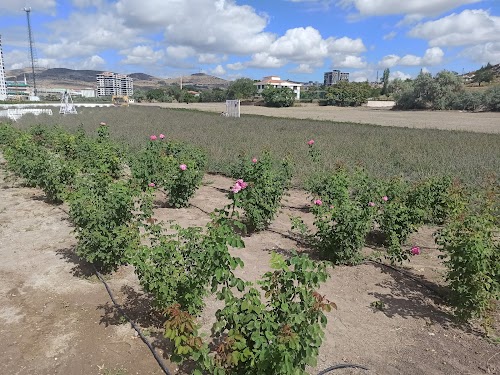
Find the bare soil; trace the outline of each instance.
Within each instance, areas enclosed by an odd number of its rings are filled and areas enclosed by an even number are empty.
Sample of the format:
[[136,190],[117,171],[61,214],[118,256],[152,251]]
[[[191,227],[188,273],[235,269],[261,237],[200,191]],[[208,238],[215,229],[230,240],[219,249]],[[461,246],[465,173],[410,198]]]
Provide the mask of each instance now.
[[[102,284],[95,278],[89,265],[79,260],[74,253],[75,239],[66,213],[67,207],[46,204],[42,191],[24,187],[6,179],[4,171],[0,170],[0,335],[0,374],[68,374],[161,374],[160,370],[149,351],[113,306]],[[310,370],[312,374],[338,363],[361,364],[370,371],[346,369],[331,372],[337,374],[451,374],[492,374],[500,372],[500,347],[485,339],[476,325],[457,327],[448,307],[431,291],[415,280],[384,266],[368,263],[355,267],[340,267],[330,270],[331,278],[320,290],[339,307],[329,313],[325,339],[319,355],[317,368]],[[246,263],[239,275],[248,280],[256,280],[269,269],[270,252],[275,251],[287,253],[292,249],[305,251],[290,233],[290,214],[302,216],[308,224],[313,220],[308,210],[310,200],[303,191],[293,190],[283,203],[283,209],[268,230],[245,238],[246,248],[232,251]],[[161,316],[151,312],[151,299],[142,293],[132,269],[129,265],[108,276],[108,281],[119,302],[132,319],[138,323],[167,362],[169,343],[161,337]],[[183,226],[207,224],[209,212],[227,203],[225,192],[232,184],[232,180],[216,175],[207,175],[189,208],[181,209],[163,208],[160,200],[155,210],[155,217],[160,220],[174,220]],[[418,245],[424,250],[402,269],[432,288],[442,290],[444,268],[440,261],[432,236],[436,228],[424,228],[409,241],[409,246]],[[219,303],[208,298],[206,310],[200,320],[204,332],[208,331]],[[384,308],[380,310],[370,306],[375,301],[383,302]],[[363,250],[372,252],[377,246]],[[177,368],[169,364],[171,372]]]
[[[356,107],[358,108],[326,106],[320,106],[310,103],[302,103],[290,108],[271,108],[260,106],[241,106],[241,115],[261,115],[265,116],[345,122],[372,124],[383,126],[406,127],[410,128],[456,130],[484,133],[500,133],[500,112],[485,112],[475,113],[459,111],[398,111],[380,108]],[[225,111],[225,103],[141,103],[135,105],[150,106],[159,106],[165,108],[182,108],[221,113]]]

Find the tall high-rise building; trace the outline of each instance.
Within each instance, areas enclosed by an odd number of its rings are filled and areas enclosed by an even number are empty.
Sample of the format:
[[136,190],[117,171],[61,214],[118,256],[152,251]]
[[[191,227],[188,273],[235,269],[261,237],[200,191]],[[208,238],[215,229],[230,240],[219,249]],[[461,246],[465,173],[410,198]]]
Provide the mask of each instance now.
[[342,72],[339,70],[332,70],[332,71],[324,73],[324,84],[325,86],[329,86],[334,85],[341,81],[345,81],[348,82],[349,80],[349,73]]
[[133,96],[133,79],[126,75],[109,72],[104,72],[97,75],[97,96],[111,96],[115,95],[124,96]]
[[6,84],[4,64],[3,57],[3,53],[1,39],[1,34],[0,37],[0,100],[6,100],[7,98],[7,89]]

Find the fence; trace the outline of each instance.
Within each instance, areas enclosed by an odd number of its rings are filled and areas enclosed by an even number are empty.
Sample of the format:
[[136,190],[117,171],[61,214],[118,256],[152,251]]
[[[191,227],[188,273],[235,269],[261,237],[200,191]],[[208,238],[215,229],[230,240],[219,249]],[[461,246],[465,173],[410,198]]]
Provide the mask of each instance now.
[[9,109],[0,111],[0,117],[7,117],[15,122],[25,114],[30,113],[35,115],[44,114],[52,115],[52,110],[50,109],[44,109],[22,108],[18,108],[14,109]]

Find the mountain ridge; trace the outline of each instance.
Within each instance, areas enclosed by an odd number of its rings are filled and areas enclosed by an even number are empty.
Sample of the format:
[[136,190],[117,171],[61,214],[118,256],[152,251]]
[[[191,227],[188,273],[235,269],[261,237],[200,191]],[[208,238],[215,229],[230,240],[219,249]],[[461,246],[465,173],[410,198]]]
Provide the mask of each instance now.
[[[77,70],[65,68],[54,68],[46,69],[38,68],[35,70],[37,86],[52,88],[73,88],[96,87],[96,75],[105,71],[101,70]],[[144,89],[159,88],[175,84],[180,84],[181,77],[175,78],[160,78],[145,73],[138,72],[127,75],[134,79],[134,89]],[[194,74],[182,77],[182,84],[203,88],[226,87],[230,81],[214,76],[203,73],[194,73]],[[31,68],[25,68],[6,71],[6,76],[7,80],[14,80],[23,81],[25,74],[28,80],[31,74]]]

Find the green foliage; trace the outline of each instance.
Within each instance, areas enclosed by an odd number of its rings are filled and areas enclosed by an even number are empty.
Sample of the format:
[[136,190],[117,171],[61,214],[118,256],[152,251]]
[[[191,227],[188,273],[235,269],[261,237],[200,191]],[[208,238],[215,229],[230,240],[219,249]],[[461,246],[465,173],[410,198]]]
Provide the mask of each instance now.
[[247,78],[240,78],[230,83],[227,92],[227,99],[253,99],[257,92],[257,88],[254,84],[254,80]]
[[484,94],[484,98],[485,106],[486,104],[488,110],[493,111],[500,111],[500,86],[496,86],[494,87],[490,87]]
[[14,141],[20,134],[19,130],[13,127],[12,125],[4,123],[0,123],[0,147],[2,146],[6,146],[12,144]]
[[279,255],[273,253],[271,262],[274,271],[266,273],[258,283],[265,294],[264,301],[259,290],[250,285],[241,297],[236,297],[230,289],[225,288],[217,295],[225,302],[225,306],[216,313],[217,321],[211,329],[219,343],[213,350],[197,336],[197,329],[192,318],[176,310],[170,310],[171,317],[166,325],[167,337],[175,338],[177,333],[181,339],[174,339],[175,350],[179,360],[190,358],[199,365],[194,374],[205,372],[212,374],[306,374],[306,366],[316,366],[316,358],[324,336],[323,330],[327,322],[324,312],[336,306],[314,290],[329,277],[324,263],[312,261],[305,256],[295,256],[285,260]]
[[336,84],[328,87],[327,86],[325,99],[329,105],[346,106],[359,106],[367,101],[371,93],[371,88],[367,82],[360,83],[356,82],[351,82],[341,81]]
[[172,102],[172,97],[165,89],[159,88],[155,88],[157,89],[152,89],[147,91],[144,96],[148,101],[163,102]]
[[78,241],[76,251],[79,256],[107,272],[115,269],[122,264],[127,264],[126,253],[139,245],[140,236],[137,222],[151,214],[151,199],[144,195],[128,181],[120,181],[110,182],[101,175],[97,174],[92,176],[85,176],[78,179],[69,200],[71,220],[75,226],[76,237]]
[[474,73],[473,82],[478,83],[478,86],[481,86],[481,83],[484,82],[488,83],[492,81],[495,77],[494,73],[491,68],[485,67],[483,67]]
[[204,306],[203,299],[208,293],[209,285],[214,293],[220,284],[229,286],[242,282],[234,277],[233,270],[238,266],[244,267],[242,261],[229,255],[229,247],[245,247],[241,237],[234,233],[233,227],[236,223],[222,212],[218,216],[214,214],[211,221],[204,230],[198,227],[182,228],[177,225],[171,227],[176,233],[166,235],[161,225],[156,224],[146,225],[146,233],[149,244],[141,246],[137,251],[131,251],[130,256],[132,263],[135,267],[135,271],[144,290],[152,294],[158,307],[163,308],[178,304],[182,310],[186,311],[193,315],[198,315]]
[[[276,214],[280,206],[282,198],[290,184],[291,176],[291,169],[289,161],[285,159],[279,162],[273,160],[269,153],[264,153],[261,158],[254,162],[248,158],[241,157],[238,164],[233,168],[233,175],[239,179],[235,184],[229,194],[229,198],[233,200],[233,206],[243,209],[248,230],[253,231],[257,231],[265,229],[271,222]],[[241,189],[238,189],[239,181],[249,185]]]
[[205,90],[201,91],[199,99],[200,102],[223,102],[226,100],[227,96],[227,91],[223,89],[219,88],[213,88],[215,89]]
[[495,301],[500,300],[500,242],[498,236],[498,216],[499,198],[498,191],[491,190],[478,201],[467,207],[440,231],[436,240],[444,254],[445,263],[448,269],[446,275],[451,291],[450,301],[454,306],[457,317],[464,321],[473,318],[482,318],[486,330],[490,325],[496,306]]
[[313,237],[313,244],[317,251],[324,257],[336,264],[354,264],[359,262],[362,258],[360,251],[365,243],[365,239],[372,227],[377,208],[375,202],[379,203],[381,196],[379,182],[375,179],[369,177],[363,169],[357,169],[352,173],[344,167],[339,167],[334,173],[321,173],[314,176],[306,183],[306,188],[315,199],[312,211],[315,217],[314,224],[317,230]]
[[381,93],[383,95],[387,95],[388,93],[389,79],[390,73],[390,69],[388,68],[386,68],[383,73],[383,79],[382,77],[383,87]]
[[438,73],[434,77],[429,73],[421,72],[413,82],[411,87],[407,87],[396,96],[396,107],[402,109],[433,109],[437,110],[454,109],[456,105],[462,105],[461,100],[456,98],[461,98],[464,92],[464,88],[462,79],[454,73],[445,70]]
[[202,151],[195,147],[183,143],[159,139],[150,141],[146,147],[138,152],[132,159],[131,163],[132,173],[133,177],[145,191],[151,182],[157,187],[164,190],[169,198],[169,202],[172,206],[179,207],[184,207],[189,204],[189,200],[194,194],[200,185],[205,171],[206,157]]
[[272,107],[289,107],[293,106],[296,96],[292,89],[288,87],[274,87],[268,84],[264,89],[261,94],[263,98],[266,105]]

